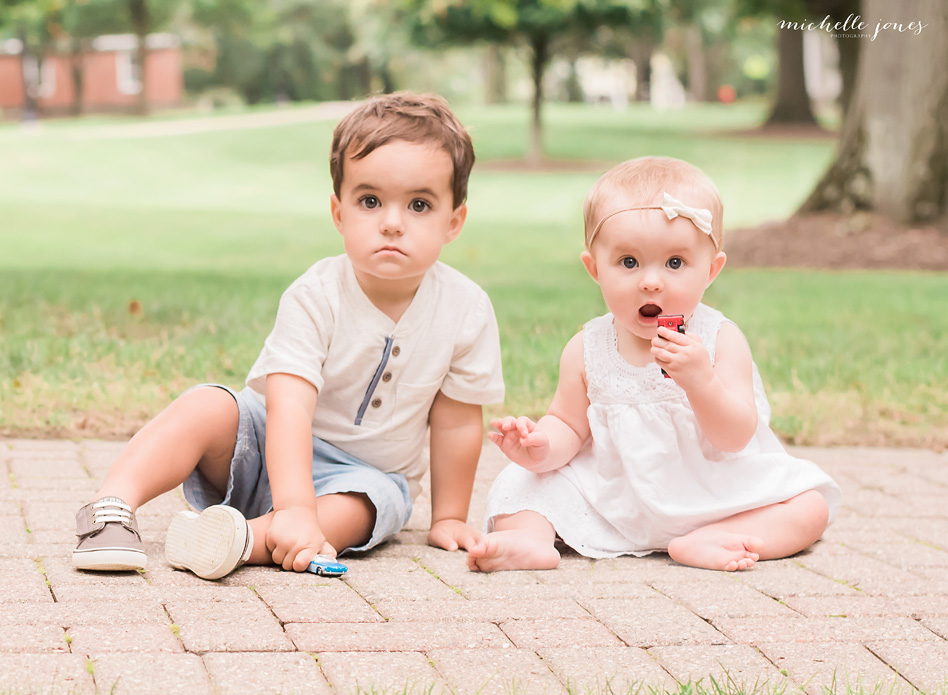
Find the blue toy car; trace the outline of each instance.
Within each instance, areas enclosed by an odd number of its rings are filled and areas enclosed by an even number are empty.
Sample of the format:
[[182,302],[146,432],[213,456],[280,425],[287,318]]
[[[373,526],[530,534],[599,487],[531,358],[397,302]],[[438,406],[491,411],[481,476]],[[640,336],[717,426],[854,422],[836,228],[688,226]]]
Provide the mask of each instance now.
[[339,577],[343,575],[348,571],[348,567],[340,563],[334,558],[330,556],[321,554],[315,556],[308,567],[306,571],[325,577]]

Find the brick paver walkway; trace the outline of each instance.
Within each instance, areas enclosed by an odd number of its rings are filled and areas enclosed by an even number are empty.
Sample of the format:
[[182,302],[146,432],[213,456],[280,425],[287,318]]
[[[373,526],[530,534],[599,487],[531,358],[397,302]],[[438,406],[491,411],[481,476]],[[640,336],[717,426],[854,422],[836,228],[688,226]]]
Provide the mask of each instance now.
[[[266,568],[243,568],[220,582],[206,582],[165,565],[161,542],[171,514],[185,506],[177,490],[149,503],[138,512],[150,560],[147,572],[112,575],[75,572],[70,566],[75,510],[88,500],[122,444],[98,442],[0,440],[0,693],[349,693],[357,691],[395,693],[621,693],[632,683],[675,690],[678,683],[710,676],[743,684],[765,683],[817,693],[835,681],[839,692],[858,677],[866,685],[946,692],[948,661],[948,455],[919,450],[795,449],[825,467],[844,488],[844,507],[825,539],[808,552],[734,575],[676,566],[664,555],[593,562],[568,554],[555,572],[469,573],[463,555],[426,547],[427,499],[420,500],[409,527],[392,543],[363,557],[347,559],[351,570],[344,580],[328,580]],[[489,483],[503,464],[493,447],[485,447],[471,517],[480,520]]]

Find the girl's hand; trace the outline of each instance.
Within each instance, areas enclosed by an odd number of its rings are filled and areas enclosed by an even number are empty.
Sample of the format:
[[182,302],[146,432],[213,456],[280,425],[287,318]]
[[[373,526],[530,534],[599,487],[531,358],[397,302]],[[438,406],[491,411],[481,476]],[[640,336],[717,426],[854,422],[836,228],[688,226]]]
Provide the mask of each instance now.
[[498,446],[509,459],[528,470],[532,470],[542,465],[550,454],[550,444],[549,437],[543,432],[536,429],[536,423],[524,416],[519,417],[507,416],[492,420],[490,424],[500,432],[490,432],[489,436],[492,442]]
[[668,374],[673,380],[687,392],[697,386],[706,385],[715,377],[709,354],[700,339],[689,333],[682,334],[664,327],[658,327],[657,335],[652,341],[651,353],[655,360]]

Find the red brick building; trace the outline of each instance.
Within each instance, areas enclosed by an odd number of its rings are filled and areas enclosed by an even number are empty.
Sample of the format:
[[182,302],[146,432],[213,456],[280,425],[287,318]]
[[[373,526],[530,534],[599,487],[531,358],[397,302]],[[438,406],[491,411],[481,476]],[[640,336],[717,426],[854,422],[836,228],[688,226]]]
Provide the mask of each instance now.
[[[91,49],[82,55],[83,78],[82,109],[87,112],[130,111],[137,102],[142,86],[135,59],[136,36],[129,34],[101,36],[93,40]],[[183,71],[179,37],[168,34],[152,34],[147,37],[146,84],[148,102],[152,108],[165,108],[180,105],[183,95]],[[55,115],[71,113],[75,102],[75,89],[72,74],[73,56],[67,53],[55,52],[46,55],[42,61],[30,60],[25,67],[34,78],[36,99],[41,115]],[[17,39],[0,42],[0,111],[3,117],[17,116],[24,106],[24,81],[20,55],[22,47]]]

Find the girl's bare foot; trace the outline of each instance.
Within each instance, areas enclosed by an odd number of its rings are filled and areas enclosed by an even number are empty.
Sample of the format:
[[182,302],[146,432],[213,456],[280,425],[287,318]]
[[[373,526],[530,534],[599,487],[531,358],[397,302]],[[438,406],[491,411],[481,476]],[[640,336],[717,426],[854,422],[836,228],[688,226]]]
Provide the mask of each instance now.
[[758,537],[714,528],[705,527],[673,540],[669,543],[668,554],[679,563],[695,567],[717,570],[732,571],[743,570],[752,567],[759,558],[765,542]]
[[468,551],[467,565],[471,571],[491,572],[502,570],[552,569],[558,566],[560,554],[547,540],[527,531],[517,529],[511,530],[496,531],[483,536],[479,543]]

